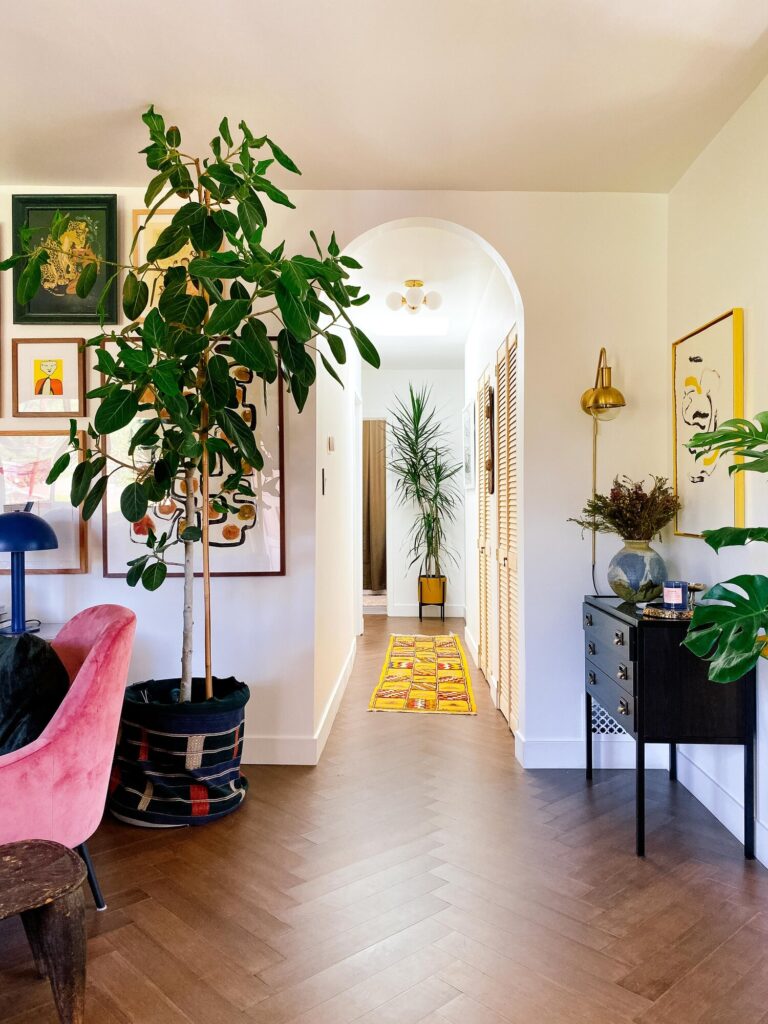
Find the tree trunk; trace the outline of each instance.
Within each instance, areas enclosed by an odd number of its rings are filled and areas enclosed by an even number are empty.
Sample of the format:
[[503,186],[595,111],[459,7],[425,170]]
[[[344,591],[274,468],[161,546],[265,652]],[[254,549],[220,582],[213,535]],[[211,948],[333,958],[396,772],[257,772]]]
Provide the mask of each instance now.
[[[181,664],[181,677],[180,698],[182,702],[191,700],[193,640],[194,618],[193,612],[194,594],[194,542],[190,541],[184,543],[184,590],[183,613],[183,634]],[[195,471],[194,467],[187,467],[185,471],[185,522],[190,526],[195,523],[195,504],[194,487]]]

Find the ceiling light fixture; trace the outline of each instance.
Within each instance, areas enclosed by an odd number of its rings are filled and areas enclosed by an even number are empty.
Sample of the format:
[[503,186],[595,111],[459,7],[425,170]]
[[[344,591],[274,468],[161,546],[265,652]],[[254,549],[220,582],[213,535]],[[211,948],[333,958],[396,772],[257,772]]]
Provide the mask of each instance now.
[[442,305],[442,296],[435,291],[424,292],[424,280],[412,278],[404,281],[405,293],[393,292],[386,297],[386,304],[391,310],[396,311],[404,307],[412,314],[418,313],[423,306],[431,310],[437,310]]

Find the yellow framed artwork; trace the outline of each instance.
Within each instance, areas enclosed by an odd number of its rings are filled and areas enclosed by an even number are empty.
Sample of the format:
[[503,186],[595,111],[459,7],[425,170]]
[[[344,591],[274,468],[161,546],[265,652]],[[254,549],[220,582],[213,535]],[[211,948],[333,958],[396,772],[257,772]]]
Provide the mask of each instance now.
[[[160,235],[171,223],[173,217],[179,210],[171,208],[158,209],[148,220],[149,209],[134,209],[132,241],[139,232],[132,255],[133,266],[137,268],[146,262],[146,254],[156,243]],[[163,286],[162,272],[173,266],[186,265],[195,257],[196,253],[191,243],[187,242],[180,250],[169,257],[157,260],[160,271],[148,271],[144,277],[149,289],[150,299],[147,311],[157,305]]]
[[729,460],[718,453],[696,460],[686,445],[695,433],[713,431],[727,421],[744,416],[744,325],[743,308],[734,308],[684,336],[672,345],[673,429],[674,488],[682,506],[674,522],[676,536],[701,537],[703,530],[728,526],[743,527],[745,517],[744,474],[729,475]]

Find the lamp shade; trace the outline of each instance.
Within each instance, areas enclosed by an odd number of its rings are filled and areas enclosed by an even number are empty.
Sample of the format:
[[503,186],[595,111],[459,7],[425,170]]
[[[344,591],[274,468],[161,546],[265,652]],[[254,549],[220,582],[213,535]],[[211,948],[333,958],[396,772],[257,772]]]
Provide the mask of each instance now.
[[11,552],[20,552],[53,549],[58,547],[58,541],[55,532],[45,520],[34,513],[21,511],[0,514],[0,551]]

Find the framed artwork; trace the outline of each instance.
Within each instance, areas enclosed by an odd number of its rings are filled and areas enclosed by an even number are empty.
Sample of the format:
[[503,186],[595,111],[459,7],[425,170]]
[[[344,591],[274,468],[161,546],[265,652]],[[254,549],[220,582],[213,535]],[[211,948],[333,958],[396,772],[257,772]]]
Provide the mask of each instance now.
[[[132,256],[133,265],[137,268],[146,262],[146,254],[154,246],[163,230],[169,226],[178,209],[158,209],[148,221],[147,217],[150,211],[145,209],[133,209],[133,232],[131,242],[136,234],[140,230]],[[144,277],[149,289],[150,301],[146,311],[157,305],[163,286],[162,272],[173,266],[186,265],[195,257],[196,253],[191,243],[186,243],[178,252],[169,257],[156,261],[160,271],[147,271]]]
[[[17,284],[21,269],[18,265],[14,268],[14,324],[64,324],[99,323],[98,304],[103,291],[114,271],[112,266],[117,260],[117,208],[115,195],[13,195],[12,200],[13,244],[18,246],[21,229],[30,229],[32,244],[48,249],[49,259],[41,268],[42,286],[30,302],[22,306],[15,298]],[[90,262],[97,262],[98,270],[96,281],[88,296],[82,299],[77,296],[75,288],[82,269]],[[117,323],[117,279],[110,286],[106,301],[106,322]],[[57,211],[69,214],[69,224],[57,243],[50,233],[51,221]]]
[[682,506],[675,520],[675,532],[678,536],[701,537],[703,530],[729,526],[743,527],[744,523],[744,474],[728,474],[730,459],[716,454],[696,460],[685,444],[697,433],[714,430],[728,420],[744,416],[743,309],[735,308],[692,332],[673,344],[673,405],[674,487]]
[[[51,485],[46,484],[47,476],[55,461],[69,449],[69,430],[0,431],[0,505],[4,511],[29,509],[44,518],[56,533],[59,544],[57,549],[26,553],[26,572],[40,574],[79,574],[88,572],[87,523],[82,520],[79,509],[72,507],[70,497],[72,476],[79,459],[73,452],[68,469]],[[10,554],[3,552],[0,556],[0,573],[9,574]],[[79,432],[81,451],[86,443],[86,434]]]
[[476,457],[475,434],[475,404],[473,400],[465,406],[463,412],[463,444],[464,478],[465,490],[473,490],[475,486],[475,471]]
[[[221,514],[212,510],[210,516],[210,549],[211,573],[215,576],[279,576],[285,574],[285,544],[283,466],[283,394],[279,379],[267,385],[250,371],[240,367],[237,411],[253,427],[257,443],[264,457],[262,472],[251,470],[248,477],[256,498],[230,496],[229,501],[238,507],[238,512]],[[144,552],[147,533],[151,529],[158,535],[164,532],[176,537],[185,520],[185,495],[182,480],[177,480],[168,499],[151,506],[143,519],[133,524],[126,521],[120,510],[120,496],[125,486],[136,477],[131,468],[119,468],[111,474],[102,506],[104,577],[125,577],[128,561]],[[140,468],[140,451],[135,458],[129,453],[130,439],[143,422],[139,418],[122,430],[108,436],[107,454]],[[210,493],[213,498],[217,492],[217,482],[223,482],[230,471],[219,455],[211,459]],[[197,526],[201,525],[199,480],[194,480]],[[196,575],[202,575],[202,545],[196,545],[197,558]],[[184,575],[180,565],[168,577]]]
[[85,382],[85,358],[84,339],[69,338],[59,339],[14,338],[12,352],[12,381],[13,417],[81,417],[86,415]]

